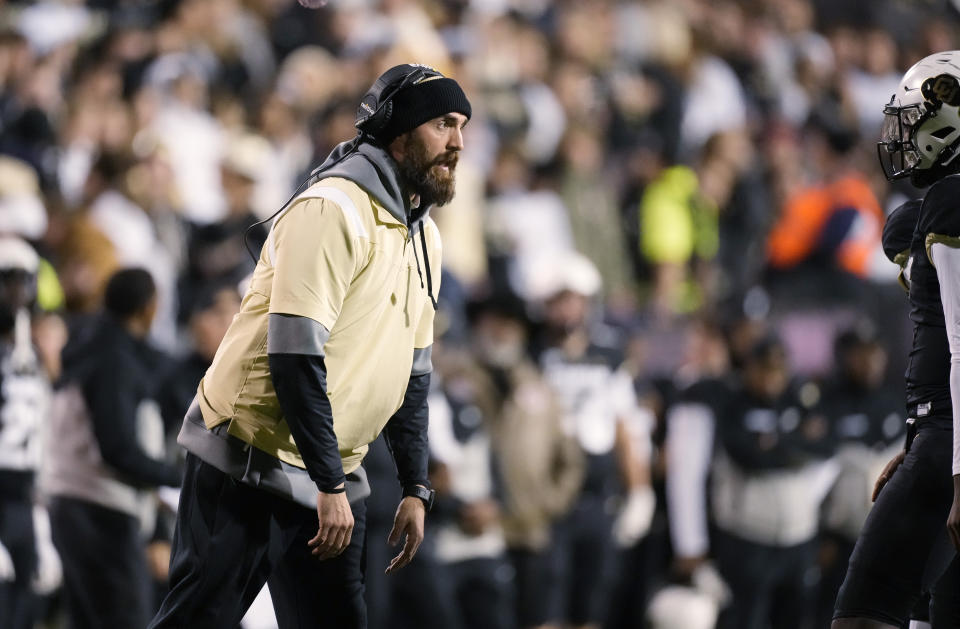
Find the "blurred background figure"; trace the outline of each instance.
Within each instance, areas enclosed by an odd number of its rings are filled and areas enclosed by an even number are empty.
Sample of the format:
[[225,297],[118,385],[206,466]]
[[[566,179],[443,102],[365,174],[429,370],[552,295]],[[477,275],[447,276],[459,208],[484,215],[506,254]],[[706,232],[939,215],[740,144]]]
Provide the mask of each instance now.
[[840,466],[840,473],[824,504],[820,558],[822,573],[818,609],[818,625],[827,626],[832,619],[833,605],[857,537],[873,503],[872,496],[875,482],[889,460],[902,449],[906,430],[906,419],[900,390],[884,386],[883,378],[888,358],[875,325],[867,319],[838,335],[835,341],[837,372],[824,384],[819,410],[828,420],[832,440],[837,448],[836,459]]
[[718,569],[731,590],[731,601],[718,622],[719,627],[803,627],[808,622],[815,598],[817,534],[821,504],[837,473],[837,465],[829,459],[833,449],[827,419],[811,411],[818,395],[817,386],[793,381],[785,348],[774,336],[756,342],[748,353],[739,379],[716,414],[718,451],[713,470],[712,508],[717,529],[715,547]]
[[[598,325],[593,319],[592,299],[600,291],[601,277],[592,263],[576,253],[555,264],[544,307],[544,326],[534,344],[544,376],[561,402],[564,429],[577,440],[587,461],[583,486],[570,514],[559,523],[553,548],[560,582],[555,619],[576,627],[600,627],[607,616],[616,545],[630,546],[649,531],[656,501],[650,485],[649,438],[636,440],[631,436],[640,431],[649,435],[651,426],[631,426],[642,420],[631,376],[622,367],[622,347],[613,330]],[[624,500],[618,514],[617,496]]]
[[711,545],[713,518],[709,506],[711,469],[715,457],[718,414],[735,383],[736,373],[732,366],[726,337],[719,325],[704,319],[690,327],[688,334],[685,364],[677,372],[677,390],[666,412],[665,456],[667,460],[665,492],[673,555],[666,587],[658,593],[649,610],[651,621],[657,626],[678,622],[675,608],[698,610],[690,623],[713,627],[721,608],[730,602],[730,590],[717,573]]
[[507,599],[512,606],[509,626],[524,628],[554,626],[556,611],[550,606],[563,594],[555,563],[559,541],[556,527],[570,512],[580,492],[584,473],[584,456],[575,438],[564,429],[562,403],[529,354],[530,323],[525,304],[514,296],[503,294],[482,297],[469,305],[469,315],[473,331],[471,347],[477,360],[478,378],[487,396],[486,419],[492,445],[492,477],[498,480],[500,523],[513,574],[511,595]]
[[42,443],[50,400],[50,378],[33,343],[32,322],[37,294],[38,255],[30,245],[16,237],[0,236],[0,543],[6,569],[0,582],[0,607],[4,612],[4,623],[13,629],[31,629],[40,617],[40,605],[34,589],[41,568],[38,553],[38,535],[34,522],[36,477],[41,465]]
[[164,428],[157,397],[162,375],[169,366],[168,359],[145,341],[157,308],[157,289],[149,273],[141,268],[118,270],[107,283],[102,313],[64,349],[64,375],[51,412],[51,437],[48,446],[44,491],[50,498],[53,540],[63,561],[66,617],[73,626],[144,626],[153,610],[146,544],[153,534],[157,512],[155,487],[179,487],[180,474],[176,466],[164,460]]
[[429,435],[432,461],[431,482],[438,493],[434,523],[437,562],[442,566],[441,583],[453,617],[447,626],[477,629],[482,627],[503,628],[510,626],[510,570],[506,556],[506,545],[501,525],[500,491],[496,485],[491,430],[495,420],[496,399],[492,383],[469,354],[446,350],[436,357],[438,384],[430,398],[431,416]]

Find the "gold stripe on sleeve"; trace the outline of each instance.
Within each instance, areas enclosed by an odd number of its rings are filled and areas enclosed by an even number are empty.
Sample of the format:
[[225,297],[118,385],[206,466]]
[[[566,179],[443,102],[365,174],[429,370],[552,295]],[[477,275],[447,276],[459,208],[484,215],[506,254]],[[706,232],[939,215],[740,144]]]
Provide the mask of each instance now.
[[951,248],[960,248],[960,237],[955,237],[932,233],[926,235],[925,244],[926,253],[929,261],[935,267],[931,254],[931,249],[934,244],[943,244]]

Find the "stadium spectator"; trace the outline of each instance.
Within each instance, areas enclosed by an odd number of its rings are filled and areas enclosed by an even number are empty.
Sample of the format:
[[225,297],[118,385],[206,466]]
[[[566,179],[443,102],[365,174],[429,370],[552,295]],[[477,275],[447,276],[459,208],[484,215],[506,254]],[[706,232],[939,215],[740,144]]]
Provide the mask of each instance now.
[[741,383],[735,385],[714,413],[718,451],[713,466],[712,511],[717,533],[713,547],[719,571],[732,590],[732,601],[717,623],[719,627],[758,629],[771,625],[778,627],[804,627],[814,606],[815,590],[811,574],[814,570],[820,506],[837,473],[837,466],[828,459],[832,448],[827,419],[810,411],[817,395],[813,384],[800,386],[792,381],[783,344],[771,337],[753,344],[743,367]]
[[[555,266],[546,294],[543,329],[534,343],[543,374],[562,404],[564,429],[578,441],[586,461],[585,481],[570,514],[559,522],[553,544],[560,583],[552,612],[555,621],[578,627],[599,627],[607,618],[616,544],[630,546],[648,532],[656,502],[649,484],[649,440],[644,451],[635,449],[633,422],[642,422],[632,379],[621,367],[622,355],[614,331],[591,320],[591,300],[600,290],[601,279],[595,267],[583,256],[573,253]],[[612,498],[622,494],[625,503],[619,515],[614,510]],[[639,428],[649,434],[650,426]]]
[[437,385],[430,397],[431,418],[429,432],[431,455],[431,483],[437,492],[433,528],[436,558],[439,565],[441,593],[451,612],[447,627],[505,629],[512,626],[510,604],[510,569],[507,563],[505,539],[501,525],[500,489],[495,468],[495,455],[491,430],[496,419],[496,394],[494,385],[468,352],[440,348],[436,360]]
[[514,624],[521,628],[548,627],[554,617],[551,605],[561,596],[554,563],[557,550],[556,526],[570,511],[579,493],[583,479],[584,457],[575,439],[564,431],[560,401],[527,353],[530,324],[523,301],[508,295],[493,295],[477,299],[468,307],[473,332],[471,347],[484,375],[492,408],[487,422],[493,444],[494,478],[499,479],[501,520],[504,538],[513,570]]
[[833,614],[833,606],[857,537],[872,506],[872,496],[874,484],[889,460],[902,449],[906,427],[902,395],[899,389],[885,386],[887,356],[873,322],[865,320],[838,335],[835,340],[836,373],[824,384],[818,410],[827,418],[832,438],[837,448],[837,460],[841,467],[836,483],[825,501],[820,558],[822,576],[819,596],[817,626],[828,626]]

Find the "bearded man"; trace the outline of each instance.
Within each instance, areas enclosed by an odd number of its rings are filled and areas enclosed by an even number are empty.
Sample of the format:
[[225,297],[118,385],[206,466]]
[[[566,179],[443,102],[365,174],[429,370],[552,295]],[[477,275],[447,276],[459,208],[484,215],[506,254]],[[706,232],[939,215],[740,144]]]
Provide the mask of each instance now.
[[170,592],[150,627],[235,627],[264,583],[268,583],[280,628],[307,627],[362,629],[367,626],[363,595],[365,500],[370,491],[361,463],[371,442],[383,431],[394,455],[404,496],[397,511],[389,543],[406,542],[386,570],[390,574],[411,562],[423,537],[424,519],[433,497],[427,479],[427,406],[436,297],[440,275],[440,237],[428,211],[453,199],[455,169],[471,107],[459,84],[429,67],[406,64],[389,69],[374,84],[357,109],[357,137],[338,146],[313,175],[310,186],[278,212],[242,303],[188,411],[178,441],[188,452],[170,568]]

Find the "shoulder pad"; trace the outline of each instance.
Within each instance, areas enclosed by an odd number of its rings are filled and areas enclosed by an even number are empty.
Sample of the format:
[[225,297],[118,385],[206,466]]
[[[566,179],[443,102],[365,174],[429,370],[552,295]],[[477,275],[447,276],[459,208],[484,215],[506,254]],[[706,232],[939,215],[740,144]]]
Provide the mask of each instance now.
[[909,251],[921,208],[923,204],[923,200],[911,200],[896,208],[887,218],[883,227],[882,244],[886,257],[893,262],[900,264],[898,257]]
[[960,237],[960,175],[951,175],[940,180],[931,187],[924,198],[917,228],[924,237],[930,233],[953,237]]

